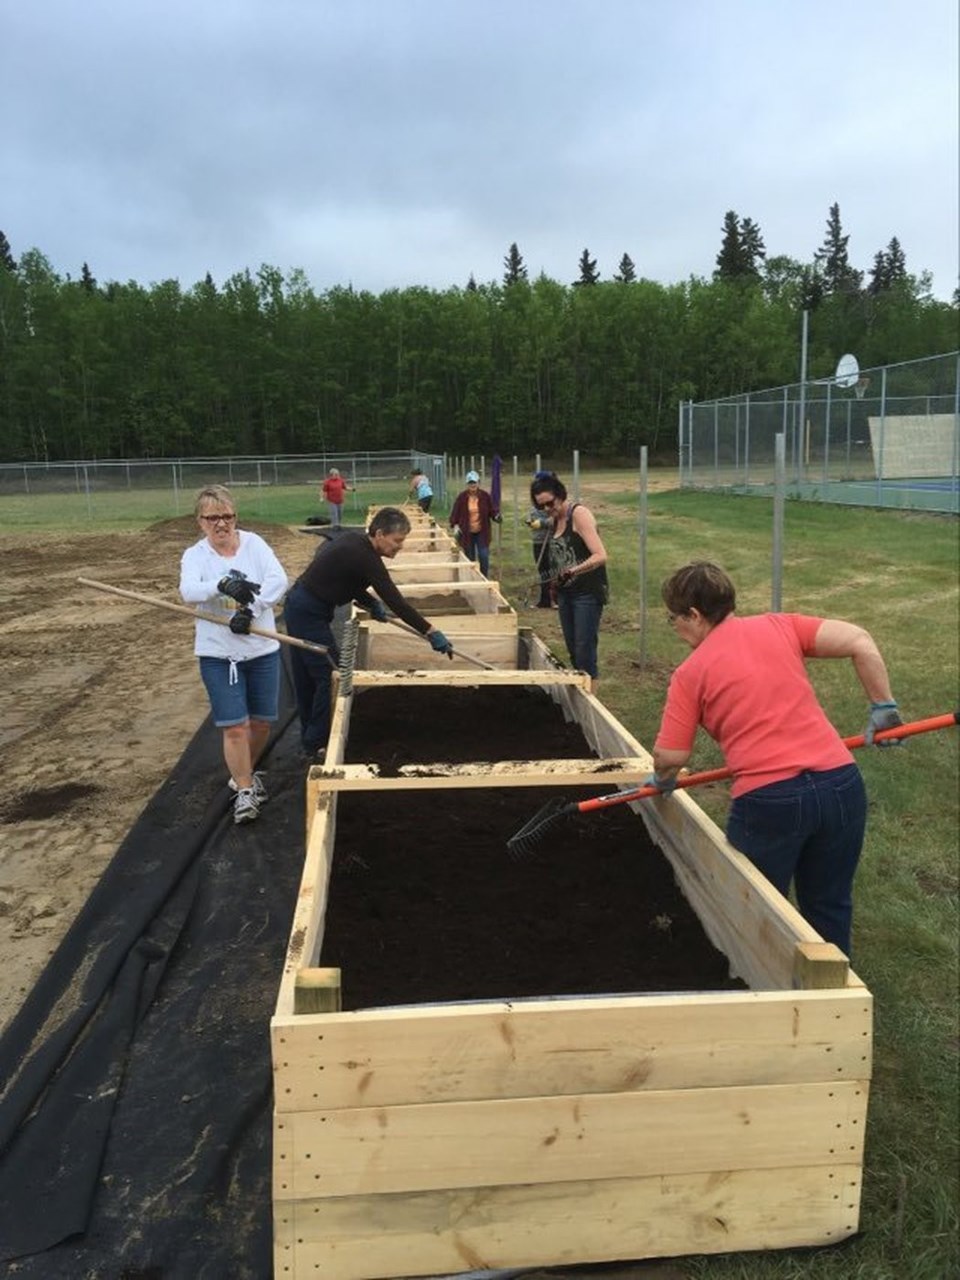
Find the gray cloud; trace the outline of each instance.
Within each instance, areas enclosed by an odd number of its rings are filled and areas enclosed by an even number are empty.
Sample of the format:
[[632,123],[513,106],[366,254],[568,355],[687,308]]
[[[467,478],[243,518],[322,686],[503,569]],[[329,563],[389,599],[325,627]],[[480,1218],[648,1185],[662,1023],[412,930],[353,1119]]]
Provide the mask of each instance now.
[[828,206],[838,201],[854,264],[865,270],[894,234],[902,241],[910,271],[932,270],[936,295],[949,298],[957,278],[957,18],[955,0],[809,0],[792,6],[753,0],[365,0],[137,0],[38,0],[7,11],[0,55],[0,107],[7,125],[0,141],[1,224],[16,254],[37,246],[60,272],[76,276],[85,260],[99,280],[178,278],[186,288],[209,272],[218,282],[247,267],[303,268],[316,289],[347,283],[374,291],[416,283],[438,288],[499,278],[508,244],[517,241],[530,270],[572,281],[585,246],[608,277],[627,251],[643,275],[669,283],[713,271],[723,215],[730,207],[760,223],[769,251],[808,260],[824,238]]

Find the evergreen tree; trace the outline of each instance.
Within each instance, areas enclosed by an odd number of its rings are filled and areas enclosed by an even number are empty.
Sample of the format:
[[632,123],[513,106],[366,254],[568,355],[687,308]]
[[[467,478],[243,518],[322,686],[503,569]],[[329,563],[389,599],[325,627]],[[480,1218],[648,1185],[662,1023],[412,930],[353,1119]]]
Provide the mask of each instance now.
[[615,281],[622,283],[634,283],[636,279],[635,265],[628,254],[624,253],[620,261],[618,271],[613,277]]
[[516,242],[512,242],[510,246],[508,253],[504,260],[505,273],[503,279],[504,286],[509,286],[528,279],[528,274]]
[[862,283],[862,274],[854,269],[849,262],[848,247],[849,235],[843,235],[838,202],[830,207],[827,225],[827,234],[822,246],[815,255],[815,262],[820,267],[824,291],[827,294],[858,291]]
[[723,230],[723,237],[720,250],[716,258],[716,268],[713,279],[728,280],[740,279],[750,273],[750,261],[745,250],[739,216],[731,209],[724,215]]
[[0,268],[13,273],[16,269],[16,263],[13,257],[9,242],[3,231],[0,231]]
[[97,283],[90,270],[86,261],[82,266],[82,270],[80,283],[85,292],[90,293],[96,293]]
[[759,226],[748,217],[743,219],[740,229],[740,235],[741,249],[747,273],[759,279],[761,272],[761,264],[766,258],[766,250]]
[[466,287],[467,292],[477,292],[477,286],[475,278],[471,271]]
[[598,283],[600,276],[597,266],[596,259],[591,259],[587,248],[583,249],[579,262],[580,278],[573,283],[577,286],[592,285]]
[[825,293],[823,278],[815,262],[814,266],[804,266],[802,274],[799,297],[800,309],[812,312],[816,310],[823,300]]
[[885,251],[881,250],[876,253],[867,288],[868,293],[874,296],[908,280],[905,255],[897,237],[892,237]]

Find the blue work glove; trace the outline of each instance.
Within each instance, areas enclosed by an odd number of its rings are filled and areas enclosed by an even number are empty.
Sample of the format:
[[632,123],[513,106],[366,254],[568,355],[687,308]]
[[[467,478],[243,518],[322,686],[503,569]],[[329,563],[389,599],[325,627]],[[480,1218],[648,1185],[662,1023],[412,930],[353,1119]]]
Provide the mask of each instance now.
[[644,780],[642,785],[646,787],[655,787],[662,795],[669,796],[675,790],[677,779],[675,775],[671,776],[660,776],[655,772],[647,776]]
[[379,601],[373,600],[368,606],[368,610],[372,619],[380,623],[387,623],[387,612],[383,604]]
[[864,733],[865,744],[869,746],[875,745],[879,748],[903,745],[899,739],[890,739],[874,743],[874,737],[875,733],[882,730],[894,728],[903,724],[896,701],[871,702],[869,721]]
[[243,635],[249,635],[253,616],[251,610],[245,606],[238,608],[231,618],[229,624],[229,628],[234,634]]
[[428,634],[427,638],[432,648],[439,653],[445,653],[452,660],[454,655],[452,645],[447,638],[441,631],[435,629]]
[[240,606],[247,606],[253,603],[255,597],[261,589],[260,584],[249,581],[241,571],[232,570],[217,583],[217,590],[222,594],[226,595],[236,601]]

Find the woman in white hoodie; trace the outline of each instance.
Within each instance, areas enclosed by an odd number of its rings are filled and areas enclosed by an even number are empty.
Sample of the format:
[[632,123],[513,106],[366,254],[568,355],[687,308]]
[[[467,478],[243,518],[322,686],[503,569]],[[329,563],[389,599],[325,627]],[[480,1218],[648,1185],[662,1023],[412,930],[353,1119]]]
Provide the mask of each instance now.
[[202,606],[205,613],[220,614],[229,625],[197,619],[194,646],[216,727],[221,728],[224,758],[230,773],[230,788],[235,792],[234,821],[241,824],[256,819],[267,796],[263,775],[254,768],[266,745],[272,724],[278,717],[280,664],[278,640],[250,633],[251,622],[267,630],[275,630],[273,607],[283,598],[289,583],[285,572],[269,545],[258,534],[238,528],[236,506],[228,489],[215,484],[199,491],[194,509],[202,536],[182,557],[179,590],[185,603]]

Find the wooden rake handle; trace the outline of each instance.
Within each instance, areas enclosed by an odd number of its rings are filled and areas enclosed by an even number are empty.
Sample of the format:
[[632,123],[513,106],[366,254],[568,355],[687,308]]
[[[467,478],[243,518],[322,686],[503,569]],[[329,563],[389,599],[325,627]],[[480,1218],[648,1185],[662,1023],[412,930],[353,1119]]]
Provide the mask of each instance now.
[[[78,576],[77,582],[91,588],[185,615],[195,620],[202,620],[229,627],[229,618],[165,600],[142,593],[125,589]],[[251,625],[250,634],[272,639],[292,647],[302,648],[326,657],[334,665],[328,647],[264,628]]]

